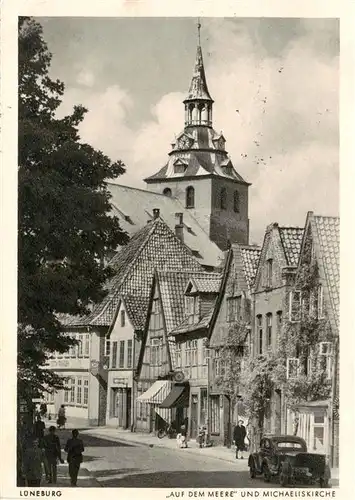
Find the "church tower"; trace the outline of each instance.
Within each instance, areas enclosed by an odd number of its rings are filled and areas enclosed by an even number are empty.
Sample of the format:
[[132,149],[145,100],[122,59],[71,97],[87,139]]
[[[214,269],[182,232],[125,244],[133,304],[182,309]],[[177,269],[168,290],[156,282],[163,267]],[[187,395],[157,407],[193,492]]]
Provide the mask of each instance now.
[[217,133],[213,128],[212,115],[214,102],[210,95],[207,84],[204,67],[200,39],[200,24],[198,24],[198,42],[195,66],[187,97],[183,102],[185,110],[185,126],[172,145],[167,163],[155,174],[145,179],[148,190],[177,198],[192,214],[214,242],[224,251],[228,246],[229,242],[234,243],[248,244],[249,236],[248,201],[248,192],[249,184],[236,172],[225,148],[226,141],[222,133]]

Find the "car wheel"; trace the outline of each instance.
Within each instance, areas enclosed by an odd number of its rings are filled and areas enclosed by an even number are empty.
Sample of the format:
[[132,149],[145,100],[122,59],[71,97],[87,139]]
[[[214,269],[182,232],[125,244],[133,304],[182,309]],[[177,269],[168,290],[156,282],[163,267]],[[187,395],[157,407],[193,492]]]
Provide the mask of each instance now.
[[284,487],[286,487],[287,486],[289,481],[288,477],[285,473],[281,472],[280,475],[280,485]]
[[254,479],[256,476],[256,471],[254,462],[253,461],[250,465],[249,470],[249,474],[251,479]]
[[263,467],[263,471],[264,481],[266,482],[270,482],[271,478],[271,476],[269,468],[267,464],[264,464]]

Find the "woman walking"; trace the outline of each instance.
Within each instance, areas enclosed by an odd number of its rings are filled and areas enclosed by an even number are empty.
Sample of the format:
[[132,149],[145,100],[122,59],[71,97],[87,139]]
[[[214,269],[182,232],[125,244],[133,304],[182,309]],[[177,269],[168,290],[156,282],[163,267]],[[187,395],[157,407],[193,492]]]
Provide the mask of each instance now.
[[58,420],[57,418],[58,429],[64,428],[65,429],[66,418],[65,413],[65,407],[63,403],[58,411]]

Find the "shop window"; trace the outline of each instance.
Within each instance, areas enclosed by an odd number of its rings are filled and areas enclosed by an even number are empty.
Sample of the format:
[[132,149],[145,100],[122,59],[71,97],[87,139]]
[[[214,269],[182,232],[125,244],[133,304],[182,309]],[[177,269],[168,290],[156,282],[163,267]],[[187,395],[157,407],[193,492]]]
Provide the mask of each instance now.
[[211,396],[211,433],[214,434],[220,434],[220,396]]

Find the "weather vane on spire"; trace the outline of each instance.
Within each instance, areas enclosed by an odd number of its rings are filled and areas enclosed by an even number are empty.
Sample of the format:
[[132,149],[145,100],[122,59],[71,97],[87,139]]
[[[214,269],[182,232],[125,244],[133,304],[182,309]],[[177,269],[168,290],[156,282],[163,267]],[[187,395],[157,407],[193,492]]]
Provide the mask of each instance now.
[[200,31],[201,27],[200,18],[198,18],[198,22],[197,26],[198,32],[198,42],[200,46]]

